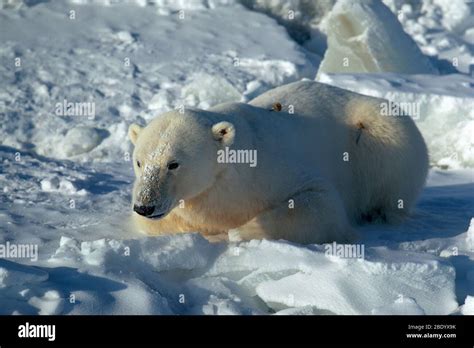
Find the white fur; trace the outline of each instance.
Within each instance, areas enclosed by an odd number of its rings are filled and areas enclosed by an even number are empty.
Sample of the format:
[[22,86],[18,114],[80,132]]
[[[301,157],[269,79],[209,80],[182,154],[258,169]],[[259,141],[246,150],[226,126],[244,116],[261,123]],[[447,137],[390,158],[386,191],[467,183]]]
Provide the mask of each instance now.
[[[352,225],[367,219],[396,222],[408,214],[425,182],[428,165],[428,155],[423,139],[411,118],[380,116],[380,106],[385,100],[368,97],[319,83],[306,81],[294,83],[268,91],[247,104],[229,103],[216,106],[207,111],[199,110],[186,110],[184,114],[174,111],[161,115],[142,130],[135,126],[131,126],[130,137],[135,144],[134,159],[141,159],[147,169],[135,167],[137,178],[134,189],[134,202],[156,206],[169,212],[163,219],[153,220],[134,214],[139,228],[150,234],[156,234],[198,231],[207,236],[213,236],[236,228],[244,239],[261,238],[276,239],[281,238],[302,243],[341,242],[353,239]],[[258,165],[252,168],[248,164],[216,163],[217,151],[225,146],[235,149],[256,149],[258,154]],[[164,170],[166,163],[176,158],[182,162],[179,169],[173,172]],[[272,111],[272,105],[278,102],[283,106],[281,111]],[[350,161],[343,161],[348,154]],[[294,114],[287,113],[293,108]]]

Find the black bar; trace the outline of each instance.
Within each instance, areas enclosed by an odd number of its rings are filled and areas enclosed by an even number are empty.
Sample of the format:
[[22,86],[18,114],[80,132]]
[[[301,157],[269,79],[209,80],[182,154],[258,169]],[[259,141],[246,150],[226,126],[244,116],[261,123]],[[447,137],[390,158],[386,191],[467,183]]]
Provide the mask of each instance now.
[[[0,348],[7,348],[13,346],[40,345],[67,345],[116,344],[135,346],[148,343],[163,344],[222,344],[224,338],[228,343],[241,344],[275,344],[296,345],[321,343],[328,344],[394,344],[425,345],[474,346],[474,316],[252,316],[75,316],[0,316]],[[55,340],[51,342],[46,338],[22,338],[18,336],[19,326],[27,323],[37,325],[55,325]],[[457,337],[426,337],[408,338],[407,334],[429,334],[454,335]]]

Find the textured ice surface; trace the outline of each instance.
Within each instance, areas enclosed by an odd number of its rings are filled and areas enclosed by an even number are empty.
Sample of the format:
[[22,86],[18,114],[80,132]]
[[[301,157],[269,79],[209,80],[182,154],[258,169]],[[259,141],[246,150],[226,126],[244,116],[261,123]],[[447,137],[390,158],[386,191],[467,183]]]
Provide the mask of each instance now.
[[[182,105],[205,108],[216,103],[246,99],[247,83],[254,82],[266,89],[304,77],[314,78],[316,67],[307,56],[307,52],[290,38],[285,29],[263,14],[251,11],[238,4],[218,6],[209,1],[183,2],[171,2],[166,6],[138,6],[134,1],[104,7],[104,2],[82,1],[71,4],[67,1],[45,1],[29,7],[26,1],[19,10],[2,10],[0,37],[0,79],[3,83],[0,93],[0,136],[2,144],[54,158],[68,158],[85,162],[93,160],[111,162],[123,159],[131,147],[126,140],[128,124],[134,122],[143,124],[159,114]],[[94,114],[58,112],[58,106],[67,104],[93,106]],[[155,12],[159,8],[166,8],[170,13],[161,15]],[[185,9],[183,19],[175,8]],[[76,11],[74,19],[69,18],[70,10]]]
[[373,0],[361,1],[339,0],[325,19],[325,31],[328,36],[328,48],[321,63],[318,73],[392,72],[410,74],[434,73],[436,69],[431,64],[427,58],[421,52],[415,43],[405,32],[395,16],[381,1]]
[[436,57],[444,61],[440,67],[442,71],[446,68],[457,70],[468,74],[472,68],[469,67],[474,63],[474,32],[473,28],[474,24],[474,3],[463,0],[426,0],[406,2],[398,0],[383,0],[397,16],[405,31],[416,41],[422,52],[430,56]]

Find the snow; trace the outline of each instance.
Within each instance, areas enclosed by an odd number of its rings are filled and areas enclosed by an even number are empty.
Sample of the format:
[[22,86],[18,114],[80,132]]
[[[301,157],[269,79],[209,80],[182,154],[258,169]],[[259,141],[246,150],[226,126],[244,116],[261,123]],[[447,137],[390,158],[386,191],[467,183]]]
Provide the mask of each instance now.
[[[264,15],[246,10],[242,5],[218,6],[211,10],[193,11],[186,8],[184,20],[177,13],[160,16],[144,7],[128,4],[109,6],[97,6],[83,0],[80,5],[63,2],[44,2],[31,7],[23,6],[17,11],[1,11],[1,21],[0,76],[5,85],[0,94],[0,103],[3,107],[0,129],[3,144],[24,150],[34,148],[35,153],[54,158],[71,158],[82,161],[115,161],[131,150],[125,140],[128,125],[133,121],[144,123],[160,113],[183,105],[205,107],[224,101],[241,100],[249,82],[259,83],[264,90],[303,77],[314,77],[317,67],[306,57],[306,51],[290,39],[285,30]],[[57,113],[58,105],[84,103],[84,112],[92,108],[95,114]],[[74,19],[70,19],[70,11],[75,11]],[[213,78],[219,83],[210,87]],[[267,33],[260,37],[256,32]],[[41,38],[35,34],[42,31]],[[20,66],[15,66],[18,57]]]
[[[367,259],[362,261],[342,259],[337,257],[329,258],[316,246],[305,248],[280,241],[254,241],[227,245],[210,243],[197,234],[186,234],[177,236],[128,240],[102,239],[89,242],[82,242],[62,236],[58,250],[39,268],[44,271],[31,279],[24,275],[32,269],[26,268],[21,272],[14,270],[7,264],[2,268],[21,292],[32,287],[40,287],[44,297],[54,289],[61,289],[61,295],[48,296],[57,302],[61,299],[81,296],[74,281],[65,289],[61,288],[71,281],[69,277],[86,277],[84,274],[106,276],[111,284],[108,294],[119,302],[101,312],[107,314],[131,312],[137,314],[160,314],[173,313],[188,314],[209,313],[210,302],[216,304],[218,311],[224,310],[227,314],[265,313],[302,307],[311,307],[322,313],[349,314],[369,314],[375,311],[391,311],[390,302],[409,294],[417,300],[422,311],[428,314],[449,314],[457,308],[454,291],[454,269],[436,258],[409,252],[391,251],[384,247],[373,248]],[[153,305],[149,304],[130,309],[123,297],[138,297],[141,293],[151,296],[149,292],[157,294]],[[99,299],[91,298],[75,303],[71,314],[87,313],[90,303]],[[99,279],[84,279],[91,292],[100,284]],[[44,312],[48,310],[40,300],[37,310]],[[29,306],[34,305],[29,298]],[[180,302],[181,294],[185,299]]]
[[371,314],[376,315],[426,315],[425,311],[421,308],[413,298],[406,298],[401,296],[396,300],[395,300],[393,304],[386,306],[377,308],[373,310]]
[[445,60],[445,66],[449,65],[457,70],[468,74],[471,70],[470,65],[474,64],[473,27],[474,3],[463,0],[423,0],[410,3],[405,3],[398,0],[383,0],[397,16],[403,26],[405,31],[416,41],[423,53],[441,60]]
[[395,16],[381,1],[373,0],[356,1],[348,0],[339,0],[324,20],[324,30],[327,34],[327,40],[328,47],[320,66],[318,74],[325,73],[387,72],[391,72],[411,74],[426,74],[435,73],[436,69],[432,66],[428,58],[423,55],[413,40],[404,31],[400,23]]
[[[256,292],[268,305],[275,309],[310,306],[329,313],[338,314],[369,314],[381,306],[387,306],[387,301],[409,294],[417,299],[426,313],[431,314],[448,314],[457,308],[452,287],[452,281],[454,277],[454,270],[444,267],[433,260],[412,258],[409,253],[401,253],[389,251],[384,248],[374,248],[370,250],[372,254],[362,261],[354,260],[348,261],[337,258],[331,259],[321,254],[312,252],[301,260],[294,256],[297,252],[290,250],[286,251],[287,247],[279,252],[280,255],[288,255],[286,259],[298,260],[298,268],[283,278],[279,275],[277,279],[267,279],[271,273],[264,266],[259,267],[258,276],[245,277],[247,282],[258,281]],[[287,272],[291,267],[275,270],[280,273]],[[380,251],[383,255],[383,260],[379,262],[378,255]],[[432,295],[428,300],[424,295],[427,291]],[[275,265],[271,267],[274,272]]]
[[[344,314],[473,314],[474,274],[474,228],[473,79],[466,74],[472,54],[472,9],[454,1],[426,0],[413,5],[397,0],[385,0],[412,39],[442,74],[447,69],[439,59],[460,57],[459,73],[449,75],[388,73],[354,74],[318,74],[321,81],[362,93],[386,98],[395,102],[412,102],[420,106],[417,123],[429,147],[432,164],[427,184],[411,218],[399,226],[369,225],[358,228],[364,258],[343,258],[326,254],[324,245],[298,245],[283,241],[240,241],[233,237],[229,243],[210,243],[197,233],[155,237],[142,236],[128,224],[133,176],[127,131],[129,123],[145,124],[158,114],[184,105],[205,108],[224,101],[244,102],[273,87],[303,78],[314,79],[321,59],[326,51],[322,26],[333,3],[269,1],[124,1],[88,0],[31,2],[0,0],[0,140],[0,245],[38,245],[38,258],[0,258],[0,314],[276,314],[281,315]],[[373,38],[368,44],[386,44]]]
[[465,304],[462,308],[461,310],[462,314],[467,315],[474,315],[474,297],[472,296],[468,296],[466,299]]
[[206,109],[214,105],[227,102],[237,102],[241,100],[242,96],[240,92],[231,85],[228,81],[223,78],[206,74],[199,73],[192,76],[189,84],[185,85],[182,91],[182,97],[186,102],[187,105],[191,105],[202,109]]
[[[64,152],[64,156],[60,157],[70,157],[84,153],[88,153],[95,148],[101,143],[103,137],[101,134],[100,130],[90,127],[77,126],[71,129],[66,133],[61,144],[60,143],[60,147]],[[102,132],[105,133],[107,137],[109,135],[105,132]]]

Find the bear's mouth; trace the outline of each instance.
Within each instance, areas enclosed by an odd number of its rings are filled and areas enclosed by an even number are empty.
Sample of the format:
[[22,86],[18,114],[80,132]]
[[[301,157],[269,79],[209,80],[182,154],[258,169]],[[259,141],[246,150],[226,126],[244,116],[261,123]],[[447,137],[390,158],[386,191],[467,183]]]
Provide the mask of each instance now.
[[164,212],[160,213],[156,213],[150,216],[146,216],[147,218],[152,219],[160,219],[164,217],[167,213],[168,212]]

